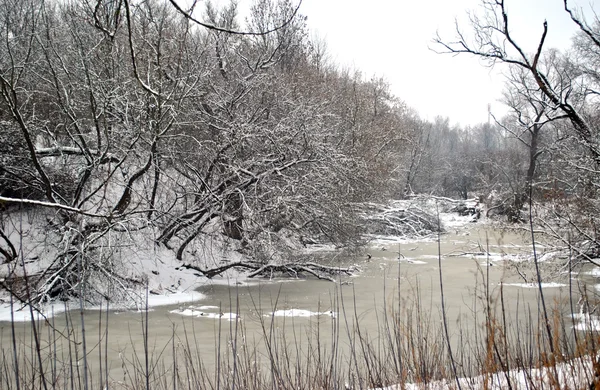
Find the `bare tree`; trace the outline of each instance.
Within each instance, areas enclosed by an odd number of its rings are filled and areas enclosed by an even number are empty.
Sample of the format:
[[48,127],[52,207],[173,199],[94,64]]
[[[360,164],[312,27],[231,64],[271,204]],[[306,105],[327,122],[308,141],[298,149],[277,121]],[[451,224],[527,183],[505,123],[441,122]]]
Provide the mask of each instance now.
[[[521,67],[510,66],[504,94],[504,102],[511,110],[507,117],[501,120],[495,119],[498,126],[512,138],[518,141],[516,148],[523,147],[525,151],[527,161],[524,173],[521,168],[507,166],[503,168],[499,167],[508,181],[508,185],[512,188],[511,204],[504,207],[504,213],[508,215],[510,221],[521,221],[520,212],[522,208],[528,201],[532,187],[536,186],[535,179],[539,171],[538,166],[539,159],[545,149],[541,144],[543,139],[548,137],[543,137],[542,128],[551,126],[552,122],[568,118],[560,110],[552,109],[545,94],[541,92],[529,73]],[[511,178],[513,174],[517,174],[516,180]],[[552,62],[556,57],[551,57]],[[507,170],[512,169],[513,173]]]
[[[272,271],[325,276],[335,271],[297,257],[299,247],[320,241],[345,246],[360,242],[359,202],[374,196],[381,198],[400,194],[406,182],[398,168],[404,159],[418,118],[403,102],[392,95],[386,82],[322,65],[321,54],[309,40],[305,21],[292,1],[257,1],[244,26],[238,20],[236,5],[184,10],[174,1],[83,0],[68,2],[6,1],[0,7],[0,20],[4,30],[0,46],[0,137],[8,142],[0,144],[0,215],[0,256],[5,263],[31,256],[30,298],[32,302],[81,295],[84,289],[90,302],[143,283],[143,270],[128,275],[122,246],[152,248],[170,253],[182,265],[212,277],[231,267],[241,267],[256,275]],[[36,226],[47,228],[42,238],[34,237],[45,251],[43,260],[35,253],[16,256],[15,241],[26,234],[13,223],[23,210],[36,211]],[[240,253],[245,260],[216,265],[201,254],[208,240]],[[204,12],[205,28],[198,28],[197,12]],[[16,286],[23,275],[13,274],[7,279]]]
[[[486,60],[492,65],[498,63],[508,64],[521,68],[530,75],[540,91],[546,98],[545,105],[549,106],[549,110],[559,110],[573,123],[573,128],[580,140],[586,147],[596,164],[600,164],[600,152],[596,139],[596,130],[582,111],[581,103],[572,92],[577,86],[577,73],[572,73],[569,68],[560,68],[558,82],[550,74],[550,69],[544,65],[544,47],[548,31],[548,24],[544,21],[542,33],[535,52],[531,54],[526,53],[512,35],[510,20],[504,0],[483,0],[484,13],[481,17],[471,13],[470,17],[473,39],[469,39],[467,34],[457,24],[455,41],[449,41],[437,36],[434,41],[443,53],[463,53],[475,55]],[[574,20],[593,44],[598,45],[593,30],[572,14]],[[567,1],[564,8],[568,10]]]
[[[600,45],[600,24],[595,12],[593,20],[588,21],[582,12],[571,8],[567,0],[563,1],[565,10],[579,29],[570,51],[566,54],[545,48],[546,39],[550,26],[544,21],[535,52],[527,53],[512,33],[511,19],[503,0],[483,0],[484,13],[480,15],[470,14],[471,34],[456,25],[456,38],[453,42],[437,36],[435,40],[440,52],[456,54],[464,53],[476,56],[492,64],[509,64],[509,77],[507,101],[512,110],[511,117],[500,123],[528,150],[527,167],[523,182],[529,189],[529,193],[535,195],[533,185],[540,168],[545,171],[544,185],[537,184],[539,199],[544,207],[543,217],[537,221],[545,227],[545,232],[588,261],[597,255],[600,245],[597,221],[591,217],[598,209],[597,196],[599,185],[597,180],[600,166],[600,148],[598,142],[599,124],[597,112],[599,83],[598,52]],[[555,142],[543,148],[548,154],[547,162],[542,167],[539,161],[541,151],[540,142],[545,136]],[[531,196],[520,195],[516,197],[515,207],[522,205],[525,199],[533,201]],[[516,192],[524,194],[522,189]]]

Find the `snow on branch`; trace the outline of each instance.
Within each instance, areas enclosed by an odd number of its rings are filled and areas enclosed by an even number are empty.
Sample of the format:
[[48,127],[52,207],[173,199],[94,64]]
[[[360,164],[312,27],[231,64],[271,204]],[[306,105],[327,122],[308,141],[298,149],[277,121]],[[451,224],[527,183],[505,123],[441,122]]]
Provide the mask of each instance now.
[[336,282],[330,275],[351,275],[357,270],[356,267],[334,267],[326,266],[311,262],[301,263],[297,262],[282,264],[262,264],[254,262],[233,262],[211,269],[203,269],[197,266],[190,264],[183,264],[182,268],[191,269],[197,271],[209,278],[219,275],[227,270],[231,268],[242,268],[253,271],[247,276],[250,278],[261,276],[267,276],[277,272],[292,275],[296,277],[301,273],[307,273],[321,279]]
[[92,217],[106,218],[108,216],[97,214],[91,213],[77,208],[57,203],[41,201],[28,199],[12,198],[8,197],[0,196],[0,204],[9,203],[16,203],[58,209]]

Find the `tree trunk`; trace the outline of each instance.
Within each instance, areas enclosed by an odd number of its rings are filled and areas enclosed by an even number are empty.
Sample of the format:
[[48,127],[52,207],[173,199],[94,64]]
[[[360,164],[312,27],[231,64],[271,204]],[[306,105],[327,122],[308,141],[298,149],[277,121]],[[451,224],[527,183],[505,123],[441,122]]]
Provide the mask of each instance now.
[[243,236],[243,228],[242,224],[243,220],[243,205],[241,193],[236,191],[226,197],[225,202],[224,234],[232,239],[241,240]]

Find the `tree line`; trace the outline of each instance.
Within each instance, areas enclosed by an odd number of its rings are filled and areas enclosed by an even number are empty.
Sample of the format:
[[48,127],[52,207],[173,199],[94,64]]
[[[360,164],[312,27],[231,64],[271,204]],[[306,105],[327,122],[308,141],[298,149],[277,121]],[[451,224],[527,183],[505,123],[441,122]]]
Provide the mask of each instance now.
[[208,234],[225,237],[247,255],[266,263],[284,254],[290,237],[297,241],[321,240],[341,245],[356,239],[359,231],[354,204],[374,197],[383,198],[391,194],[396,161],[403,155],[402,144],[416,115],[389,92],[389,86],[380,79],[367,80],[357,70],[341,69],[326,60],[322,44],[310,40],[305,20],[291,1],[256,0],[242,25],[235,2],[218,9],[210,3],[193,13],[172,2],[115,0],[75,1],[8,1],[0,5],[2,40],[0,51],[0,138],[0,189],[3,202],[1,246],[4,264],[13,262],[18,256],[13,210],[34,205],[44,207],[49,240],[54,242],[56,258],[39,274],[38,296],[45,298],[76,291],[84,275],[100,274],[117,279],[110,255],[98,256],[98,248],[107,246],[110,235],[146,231],[156,244],[170,249],[178,260],[194,262],[197,246]]

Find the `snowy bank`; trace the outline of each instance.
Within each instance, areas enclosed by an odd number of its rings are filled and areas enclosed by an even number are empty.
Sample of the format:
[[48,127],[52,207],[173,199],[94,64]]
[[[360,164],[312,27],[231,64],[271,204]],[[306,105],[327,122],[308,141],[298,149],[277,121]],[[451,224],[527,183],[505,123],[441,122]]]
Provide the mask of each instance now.
[[436,381],[425,384],[414,384],[410,383],[380,388],[376,388],[371,390],[450,390],[458,388],[476,390],[501,390],[510,388],[514,390],[528,390],[535,388],[585,389],[589,388],[594,378],[594,371],[592,359],[588,356],[560,363],[553,367],[529,368],[499,372],[467,378],[459,378],[455,380],[446,380]]
[[[182,292],[177,292],[156,295],[152,294],[148,294],[147,307],[150,309],[155,307],[188,303],[204,299],[204,295],[196,291]],[[33,318],[37,321],[51,318],[56,315],[69,311],[79,310],[79,306],[77,301],[64,302],[58,301],[54,301],[50,303],[39,305],[33,312]],[[14,302],[11,310],[10,302],[2,302],[0,305],[0,322],[9,322],[13,320],[16,322],[26,322],[31,321],[32,317],[29,305],[24,305]],[[146,306],[145,293],[139,292],[132,296],[132,301],[127,304],[122,304],[111,306],[111,310],[145,310]],[[85,306],[85,310],[100,310],[101,306]]]

